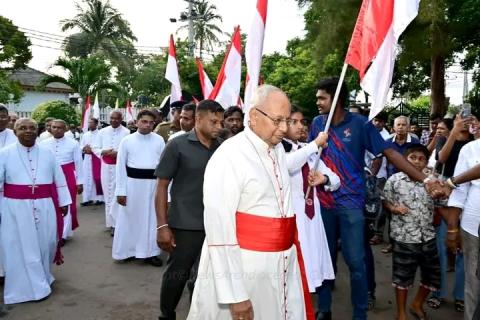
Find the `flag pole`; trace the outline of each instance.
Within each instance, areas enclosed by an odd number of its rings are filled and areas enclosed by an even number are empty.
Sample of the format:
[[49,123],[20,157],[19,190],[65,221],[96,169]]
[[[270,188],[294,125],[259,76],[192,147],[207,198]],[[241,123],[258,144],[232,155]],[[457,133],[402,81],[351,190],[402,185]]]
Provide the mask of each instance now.
[[[324,132],[328,133],[331,123],[333,116],[335,112],[339,96],[344,80],[348,66],[348,64],[344,63],[334,96],[329,114],[327,120],[325,127],[323,131]],[[317,172],[320,159],[323,149],[322,147],[319,147],[318,152],[318,156],[314,164],[313,170]],[[311,191],[312,191],[312,187],[309,185],[306,192],[305,197],[305,199],[308,199],[308,197]]]

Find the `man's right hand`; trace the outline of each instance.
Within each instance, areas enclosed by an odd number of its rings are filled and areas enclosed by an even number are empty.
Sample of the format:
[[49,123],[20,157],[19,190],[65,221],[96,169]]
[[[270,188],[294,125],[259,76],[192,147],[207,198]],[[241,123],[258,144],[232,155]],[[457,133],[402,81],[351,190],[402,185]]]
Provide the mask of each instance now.
[[122,206],[126,206],[127,202],[127,197],[125,196],[117,196],[117,203]]
[[328,134],[324,132],[320,132],[314,140],[318,147],[326,148],[328,145],[327,140],[328,142]]
[[171,230],[168,226],[158,229],[157,232],[157,244],[159,248],[170,253],[173,251],[176,246],[174,236]]
[[252,305],[250,301],[251,300],[247,300],[242,302],[230,304],[230,310],[232,315],[232,319],[235,320],[253,320],[254,318],[254,314]]
[[111,154],[113,151],[113,149],[109,149],[107,150],[103,150],[101,153],[102,156],[107,156],[111,155]]

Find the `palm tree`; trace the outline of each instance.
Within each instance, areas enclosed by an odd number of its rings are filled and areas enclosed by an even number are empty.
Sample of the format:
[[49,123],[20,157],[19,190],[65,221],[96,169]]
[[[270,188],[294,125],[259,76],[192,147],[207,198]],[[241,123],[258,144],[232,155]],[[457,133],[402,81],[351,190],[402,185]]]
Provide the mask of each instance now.
[[101,57],[93,56],[83,58],[70,58],[72,59],[59,58],[53,65],[61,67],[68,73],[67,77],[65,77],[54,75],[48,75],[42,79],[41,84],[44,87],[50,83],[56,82],[65,84],[69,86],[83,98],[104,89],[109,89],[118,91],[117,87],[114,83],[110,82],[111,73],[110,68]]
[[76,6],[78,13],[74,18],[61,20],[62,31],[78,28],[80,31],[67,37],[65,44],[65,49],[70,56],[77,57],[85,57],[90,54],[102,53],[114,63],[126,63],[135,51],[132,41],[137,40],[130,28],[129,24],[116,9],[111,6],[109,0],[82,0],[86,8],[83,8],[77,1]]
[[[206,49],[212,49],[214,43],[218,43],[219,41],[217,33],[223,34],[222,30],[214,22],[222,22],[222,17],[214,12],[217,10],[215,5],[210,4],[207,0],[195,1],[193,5],[193,12],[189,14],[193,16],[194,39],[197,44],[200,59],[205,48]],[[187,24],[178,29],[188,29],[188,22]]]

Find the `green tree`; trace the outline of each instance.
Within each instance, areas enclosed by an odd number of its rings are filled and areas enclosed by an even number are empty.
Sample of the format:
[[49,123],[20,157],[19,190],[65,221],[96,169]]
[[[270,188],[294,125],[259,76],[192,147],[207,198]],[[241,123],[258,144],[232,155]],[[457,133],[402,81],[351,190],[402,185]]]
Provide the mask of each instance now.
[[110,67],[100,56],[91,56],[86,58],[70,58],[72,59],[59,58],[53,65],[61,67],[67,72],[68,76],[64,77],[55,75],[49,75],[42,79],[42,85],[45,86],[50,83],[57,82],[65,84],[71,87],[74,91],[79,93],[82,98],[84,98],[88,95],[92,95],[97,92],[104,89],[118,90],[118,87],[110,81],[111,76]]
[[[196,47],[199,51],[199,56],[202,57],[205,49],[212,49],[214,44],[219,42],[217,34],[222,34],[222,30],[215,24],[218,22],[222,22],[222,17],[216,13],[217,7],[209,3],[208,0],[202,0],[194,2],[192,15],[194,19],[193,21],[194,39],[196,43]],[[188,29],[188,21],[187,24],[178,29]]]
[[17,103],[19,102],[23,94],[23,91],[19,83],[15,81],[11,81],[8,77],[7,73],[3,71],[0,70],[0,102],[6,102],[10,100],[9,95],[13,93],[13,101]]
[[24,33],[18,30],[17,26],[12,23],[12,21],[0,15],[0,61],[2,69],[15,69],[24,68],[31,59],[32,55],[30,48],[31,43]]
[[67,103],[59,100],[56,100],[43,103],[37,106],[34,110],[32,114],[32,118],[39,123],[44,123],[46,118],[50,117],[63,120],[68,124],[73,124],[78,125],[80,122],[80,115],[76,111],[74,107]]
[[62,31],[67,31],[73,29],[77,29],[80,31],[66,38],[65,49],[70,56],[77,57],[85,57],[91,54],[95,54],[102,53],[112,62],[125,68],[132,64],[130,59],[136,52],[132,42],[137,40],[130,28],[129,24],[122,16],[118,10],[113,7],[108,0],[81,0],[85,8],[77,2],[76,6],[78,13],[74,18],[61,20]]

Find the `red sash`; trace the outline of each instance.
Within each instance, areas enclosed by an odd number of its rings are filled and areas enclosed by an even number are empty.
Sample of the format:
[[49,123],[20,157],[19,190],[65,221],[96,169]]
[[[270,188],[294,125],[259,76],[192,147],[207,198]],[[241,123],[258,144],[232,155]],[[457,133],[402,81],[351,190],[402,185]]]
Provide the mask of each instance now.
[[108,156],[109,155],[105,155],[101,157],[103,158],[102,159],[105,164],[114,165],[116,164],[116,157]]
[[96,190],[96,194],[99,195],[103,195],[103,192],[101,184],[101,160],[96,155],[92,153],[91,155],[92,167],[92,174],[93,180],[95,184]]
[[33,185],[16,185],[5,183],[4,186],[4,197],[12,199],[25,200],[31,199],[32,200],[48,198],[52,198],[54,205],[56,213],[57,231],[57,248],[56,253],[54,258],[54,262],[58,265],[63,264],[63,257],[61,253],[59,240],[62,238],[63,228],[63,216],[59,206],[57,189],[55,183],[49,184],[44,184],[32,186]]
[[240,248],[254,251],[267,252],[277,252],[286,250],[295,245],[297,252],[298,263],[300,268],[306,311],[306,320],[313,320],[315,317],[307,282],[305,268],[301,251],[296,225],[296,220],[295,216],[287,218],[276,218],[264,217],[240,212],[236,212],[236,226],[237,240]]
[[77,208],[76,203],[77,193],[77,189],[75,173],[75,164],[73,162],[61,165],[64,174],[66,179],[67,185],[71,198],[72,202],[70,206],[70,212],[72,220],[72,230],[75,230],[79,225],[77,215]]

